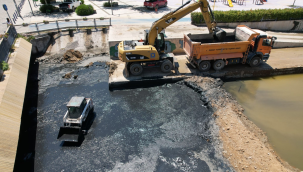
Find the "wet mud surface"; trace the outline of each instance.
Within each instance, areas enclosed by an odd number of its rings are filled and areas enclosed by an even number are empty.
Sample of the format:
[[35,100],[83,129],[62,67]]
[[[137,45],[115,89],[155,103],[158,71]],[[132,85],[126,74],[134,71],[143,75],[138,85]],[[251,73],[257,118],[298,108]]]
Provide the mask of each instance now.
[[[203,96],[182,83],[168,84],[159,86],[109,91],[108,86],[108,66],[104,63],[97,62],[88,68],[84,67],[79,67],[75,64],[40,64],[38,77],[39,83],[39,90],[37,100],[36,135],[35,150],[32,154],[33,165],[27,167],[28,171],[228,171],[233,171],[221,153],[221,146],[218,136],[218,129],[212,116],[212,112],[203,101]],[[93,98],[95,109],[90,121],[92,123],[83,141],[78,144],[69,144],[56,140],[60,128],[63,124],[62,119],[66,111],[66,105],[70,98],[75,95]],[[66,79],[61,77],[68,72],[79,77],[75,78]]]

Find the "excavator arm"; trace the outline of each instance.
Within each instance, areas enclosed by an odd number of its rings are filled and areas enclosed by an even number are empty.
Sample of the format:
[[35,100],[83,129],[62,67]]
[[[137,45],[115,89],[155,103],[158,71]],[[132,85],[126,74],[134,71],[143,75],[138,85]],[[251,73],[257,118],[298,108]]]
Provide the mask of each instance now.
[[154,22],[151,27],[148,34],[148,45],[154,45],[158,34],[159,33],[164,29],[174,23],[188,14],[193,11],[199,8],[200,7],[203,16],[209,31],[211,34],[215,31],[216,27],[216,22],[214,21],[212,23],[209,13],[209,9],[210,11],[213,19],[215,18],[214,17],[207,1],[208,0],[197,0],[197,2],[193,3],[188,6],[185,6],[190,3],[190,0],[177,9],[165,15],[161,18]]

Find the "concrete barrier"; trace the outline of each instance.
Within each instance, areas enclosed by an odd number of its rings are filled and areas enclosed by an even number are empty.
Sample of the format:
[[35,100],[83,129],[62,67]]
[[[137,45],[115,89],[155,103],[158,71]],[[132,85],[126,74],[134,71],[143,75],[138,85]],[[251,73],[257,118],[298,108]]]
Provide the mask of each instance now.
[[16,50],[11,56],[8,62],[10,69],[4,72],[4,76],[0,83],[0,125],[1,123],[0,132],[0,167],[1,171],[13,171],[18,143],[21,118],[25,93],[27,82],[28,71],[31,54],[32,45],[24,39],[18,38],[15,44]]

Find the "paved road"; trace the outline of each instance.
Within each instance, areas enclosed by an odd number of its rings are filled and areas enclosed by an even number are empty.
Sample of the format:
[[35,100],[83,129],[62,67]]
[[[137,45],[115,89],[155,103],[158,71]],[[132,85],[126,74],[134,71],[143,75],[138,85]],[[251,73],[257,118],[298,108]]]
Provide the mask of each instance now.
[[[1,3],[0,16],[0,32],[1,34],[5,32],[7,27],[6,22],[6,18],[8,18],[6,11],[2,8],[2,4],[6,4],[8,8],[9,14],[11,17],[12,18],[14,13],[16,9],[15,5],[13,1],[14,0],[1,0],[1,1],[0,5]],[[16,0],[17,5],[22,1],[20,0]]]

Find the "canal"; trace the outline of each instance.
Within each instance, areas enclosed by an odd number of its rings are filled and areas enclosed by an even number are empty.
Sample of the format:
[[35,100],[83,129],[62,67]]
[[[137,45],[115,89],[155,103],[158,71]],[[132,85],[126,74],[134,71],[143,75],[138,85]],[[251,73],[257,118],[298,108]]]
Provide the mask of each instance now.
[[[181,83],[145,86],[141,85],[137,88],[116,90],[110,91],[108,87],[108,67],[105,63],[95,62],[91,67],[82,67],[77,64],[45,64],[33,63],[30,69],[29,80],[27,88],[26,103],[23,116],[18,150],[15,171],[121,171],[185,171],[189,172],[202,171],[232,171],[233,169],[220,151],[222,146],[218,138],[218,129],[212,116],[213,111],[202,104],[200,95],[192,89]],[[58,130],[63,124],[62,119],[66,111],[66,105],[70,98],[75,95],[89,97],[93,99],[95,110],[90,122],[88,133],[82,141],[76,144],[61,142],[57,140]],[[71,71],[72,78],[62,78]]]
[[303,162],[302,164],[303,156],[303,113],[303,93],[301,89],[303,88],[303,74],[299,74],[295,75],[287,75],[256,79],[252,80],[247,80],[227,82],[224,84],[223,88],[230,92],[243,107],[245,109],[244,114],[266,133],[270,143],[278,154],[291,165],[300,169],[303,170]]

